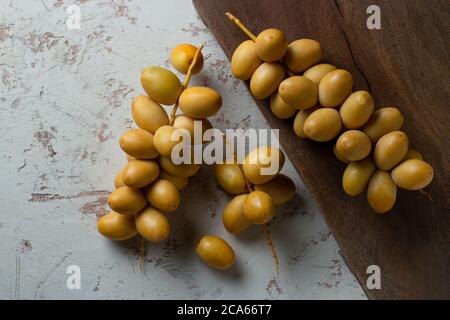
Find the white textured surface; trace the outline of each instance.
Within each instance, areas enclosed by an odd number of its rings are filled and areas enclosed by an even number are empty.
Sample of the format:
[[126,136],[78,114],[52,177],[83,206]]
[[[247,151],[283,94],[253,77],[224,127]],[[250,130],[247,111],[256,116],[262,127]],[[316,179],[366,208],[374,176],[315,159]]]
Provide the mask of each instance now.
[[[113,175],[126,162],[116,140],[126,129],[133,126],[130,114],[130,104],[132,97],[143,92],[138,81],[141,68],[151,64],[165,65],[170,48],[181,42],[206,43],[204,54],[206,58],[204,71],[193,79],[193,83],[208,85],[218,90],[224,98],[223,109],[212,121],[219,128],[265,128],[266,124],[243,85],[230,75],[228,61],[213,37],[199,19],[190,1],[123,1],[115,0],[93,1],[10,1],[2,0],[0,4],[0,136],[0,201],[2,209],[0,216],[0,299],[98,298],[102,299],[165,298],[205,298],[220,299],[251,298],[283,299],[312,298],[365,298],[363,291],[344,263],[335,241],[290,163],[282,170],[295,179],[299,196],[291,203],[281,208],[271,228],[274,242],[280,258],[280,277],[275,276],[272,257],[263,238],[261,228],[254,228],[241,238],[228,235],[221,224],[221,212],[229,198],[216,184],[210,167],[205,166],[182,195],[182,207],[170,216],[173,228],[169,241],[158,245],[148,245],[144,272],[139,270],[136,242],[114,243],[101,237],[94,228],[98,215],[107,211],[106,198],[112,187]],[[207,233],[218,234],[230,242],[237,254],[237,265],[227,273],[207,268],[195,255],[194,248],[200,236]],[[81,30],[68,30],[65,24],[67,6],[80,3],[82,14]],[[73,264],[79,265],[82,273],[82,290],[67,290],[66,285],[66,267]]]

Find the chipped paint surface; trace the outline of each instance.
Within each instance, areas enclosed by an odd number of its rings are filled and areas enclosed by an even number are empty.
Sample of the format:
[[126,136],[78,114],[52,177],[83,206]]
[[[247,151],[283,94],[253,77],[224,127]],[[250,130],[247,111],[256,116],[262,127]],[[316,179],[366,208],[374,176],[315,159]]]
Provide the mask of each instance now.
[[[363,292],[343,261],[336,243],[290,162],[283,171],[295,179],[299,193],[293,202],[281,208],[271,227],[271,232],[280,260],[280,277],[275,276],[273,260],[259,228],[255,227],[239,238],[228,235],[221,224],[221,213],[229,198],[216,184],[211,167],[204,167],[183,192],[183,205],[171,215],[172,233],[169,241],[154,245],[147,244],[144,270],[140,271],[136,239],[120,243],[107,241],[98,234],[95,227],[97,219],[107,211],[106,197],[113,186],[114,174],[127,162],[116,140],[127,129],[133,127],[130,112],[131,98],[143,92],[139,82],[140,69],[150,64],[167,65],[167,57],[171,47],[180,42],[205,43],[205,69],[193,78],[192,85],[207,85],[218,90],[224,98],[223,109],[211,120],[217,128],[263,128],[267,126],[243,84],[232,77],[227,60],[217,43],[197,15],[190,1],[57,0],[25,1],[0,1],[0,132],[2,137],[0,171],[0,228],[2,235],[0,250],[0,299],[96,298],[101,299],[179,298],[212,299],[260,298],[267,299],[324,298],[365,298]],[[220,272],[206,267],[196,256],[194,248],[201,235],[211,233],[224,237],[237,252],[237,263],[229,272]],[[66,8],[74,3],[80,5],[82,15],[81,30],[69,30],[66,26]],[[66,270],[69,265],[78,265],[81,269],[81,290],[67,290],[66,285]]]

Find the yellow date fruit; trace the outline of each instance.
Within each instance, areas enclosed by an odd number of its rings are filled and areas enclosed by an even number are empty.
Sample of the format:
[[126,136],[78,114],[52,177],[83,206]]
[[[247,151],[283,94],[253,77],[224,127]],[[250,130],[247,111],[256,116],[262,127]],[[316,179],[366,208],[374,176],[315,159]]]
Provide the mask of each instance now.
[[408,137],[404,132],[400,131],[395,131],[387,134],[380,138],[376,144],[374,150],[374,160],[377,167],[382,170],[390,170],[399,163],[400,163],[407,153],[409,145],[409,141]]
[[412,159],[416,159],[423,160],[423,158],[422,154],[418,151],[414,149],[409,149],[405,157],[401,160],[404,161]]
[[395,203],[397,194],[397,188],[392,179],[389,173],[385,171],[377,170],[373,175],[370,180],[367,190],[367,197],[370,207],[376,212],[380,214],[385,213],[392,209]]
[[162,212],[157,209],[153,207],[147,207],[136,214],[135,223],[136,229],[139,234],[145,239],[152,242],[159,242],[165,240],[169,236],[170,230],[170,224],[166,216]]
[[238,234],[249,228],[251,222],[244,216],[243,211],[244,204],[248,194],[241,194],[234,197],[225,207],[223,213],[223,222],[225,229],[229,232],[233,234]]
[[410,159],[400,164],[391,171],[391,176],[395,184],[399,187],[403,189],[410,190],[419,190],[424,188],[431,183],[433,179],[434,173],[432,166],[428,163],[422,160],[418,159]]
[[340,113],[344,126],[348,129],[357,129],[363,126],[370,118],[373,112],[374,108],[374,101],[372,97],[369,92],[365,91],[357,91],[353,93],[345,100],[340,109]]
[[292,117],[296,114],[297,110],[297,108],[286,103],[281,97],[278,91],[277,90],[274,94],[273,92],[270,102],[270,107],[272,112],[277,118],[282,119],[287,119]]
[[[179,115],[174,118],[173,127],[177,129],[184,129],[188,131],[190,135],[191,139],[190,144],[194,144],[194,142],[199,144],[203,143],[203,134],[209,129],[214,128],[209,120],[205,118],[201,119],[195,119],[185,115]],[[194,136],[195,132],[194,130],[196,127],[199,135],[198,141],[194,141]]]
[[244,160],[243,166],[243,170],[246,177],[251,183],[256,184],[262,184],[267,182],[274,178],[277,175],[284,165],[285,159],[284,153],[279,149],[274,147],[265,146],[256,149],[252,151],[248,154]]
[[281,97],[285,103],[298,109],[307,109],[312,107],[316,105],[318,101],[318,87],[316,83],[309,79],[301,76],[294,76],[288,78],[284,80],[280,83],[278,92]]
[[222,104],[222,99],[220,95],[216,90],[206,87],[188,87],[181,95],[179,101],[179,106],[183,113],[190,117],[195,118],[205,118],[214,115],[220,108]]
[[349,164],[350,162],[349,160],[345,159],[342,155],[338,153],[336,146],[336,143],[333,147],[333,152],[336,158],[340,161],[346,164]]
[[173,183],[174,186],[180,191],[186,187],[189,181],[187,177],[177,176],[171,174],[162,170],[160,172],[159,178],[162,179],[168,180]]
[[124,185],[135,189],[142,188],[148,185],[158,178],[160,173],[159,166],[156,161],[150,160],[132,160],[126,164],[122,171],[122,178]]
[[134,98],[132,105],[132,116],[137,125],[142,129],[146,130],[154,134],[159,127],[169,124],[169,119],[167,114],[165,110],[157,103],[147,96],[140,95]]
[[283,174],[278,174],[277,176],[268,182],[260,185],[255,185],[255,190],[264,192],[270,195],[275,205],[278,206],[287,202],[295,196],[296,192],[296,187],[294,183],[290,178]]
[[304,124],[308,116],[314,111],[315,111],[315,108],[310,108],[312,109],[302,110],[298,111],[293,123],[293,127],[295,134],[300,138],[304,138],[302,139],[308,138],[305,132],[304,131]]
[[352,90],[353,84],[353,80],[351,75],[347,70],[338,69],[328,73],[322,78],[320,82],[318,91],[320,104],[324,107],[339,107],[350,94]]
[[120,241],[126,240],[134,237],[137,233],[135,226],[135,219],[134,215],[126,215],[120,214],[112,211],[100,218],[97,223],[97,228],[100,234],[107,238],[111,240]]
[[288,47],[288,43],[284,34],[282,31],[274,28],[270,28],[263,31],[259,33],[255,41],[255,49],[258,56],[263,60],[267,62],[274,62],[282,59],[285,54]]
[[171,181],[163,179],[157,179],[154,183],[150,185],[146,191],[146,196],[148,201],[155,207],[160,210],[164,212],[172,212],[176,210],[181,202],[181,198],[179,193],[177,189]]
[[154,136],[149,132],[145,130],[141,129],[133,129],[126,132],[121,136],[119,140],[119,144],[122,150],[128,155],[136,159],[152,159],[157,158],[159,154],[154,145]]
[[314,40],[310,39],[299,39],[292,42],[288,45],[286,53],[283,59],[290,70],[295,73],[299,73],[304,71],[320,61],[322,57],[322,52],[320,43]]
[[246,40],[239,45],[234,52],[231,61],[231,71],[235,77],[241,80],[249,80],[253,74],[256,70],[263,62],[259,57],[256,52],[256,45],[254,41],[250,40]]
[[342,179],[342,185],[344,190],[348,195],[352,196],[356,196],[364,192],[371,178],[373,173],[375,172],[376,168],[371,158],[368,157],[363,160],[349,163],[344,172]]
[[166,105],[172,105],[177,101],[180,94],[182,90],[182,85],[180,81],[176,75],[172,72],[164,68],[159,67],[155,66],[151,66],[144,69],[141,74],[141,83],[145,91],[149,97],[158,103]]
[[111,193],[108,198],[108,204],[111,209],[116,212],[122,214],[134,214],[140,211],[146,206],[147,202],[144,195],[141,190],[135,189],[130,188],[126,186],[118,188]]
[[[190,44],[184,43],[178,45],[172,49],[170,55],[169,60],[173,67],[178,71],[183,74],[187,74],[190,66],[194,59],[194,57],[198,48]],[[191,70],[192,74],[196,74],[200,72],[203,66],[204,62],[203,56],[201,52],[199,52],[196,63]]]
[[229,244],[224,240],[217,236],[211,235],[207,235],[202,237],[198,244],[196,248],[196,252],[205,263],[211,267],[224,270],[230,268],[234,264],[235,260],[235,255],[233,250]]
[[337,153],[345,159],[349,161],[358,161],[363,159],[367,157],[370,153],[372,147],[370,138],[363,132],[358,130],[348,130],[341,134],[336,143],[336,149]]
[[283,66],[279,63],[275,63],[265,62],[260,65],[256,70],[252,76],[250,82],[250,90],[253,96],[257,99],[264,99],[272,95],[276,91],[279,86],[279,84],[283,81],[285,72]]
[[238,164],[232,163],[234,164],[229,164],[223,163],[225,164],[216,164],[214,168],[214,172],[218,183],[222,189],[229,193],[234,194],[239,194],[247,192],[247,189],[245,180],[244,175],[241,169]]
[[158,158],[158,162],[161,168],[168,173],[169,173],[175,176],[185,177],[187,178],[193,176],[199,171],[201,165],[192,163],[192,164],[183,163],[179,164],[175,164],[167,157],[163,157],[163,156]]
[[307,137],[315,141],[322,142],[329,141],[333,139],[338,135],[342,128],[342,124],[341,119],[339,112],[335,109],[331,108],[320,108],[311,113],[306,119],[303,126],[303,130]]
[[114,179],[114,185],[116,189],[120,187],[125,186],[125,185],[122,178],[122,170],[120,170],[116,175]]
[[243,208],[243,214],[251,223],[256,224],[264,224],[270,221],[275,215],[276,210],[276,206],[271,196],[263,191],[254,191],[249,194],[245,200]]
[[392,107],[386,107],[375,111],[371,116],[368,122],[364,125],[362,129],[371,139],[374,143],[378,141],[381,137],[390,132],[400,130],[404,122],[404,118],[400,111],[396,108]]
[[174,126],[166,125],[159,128],[155,133],[153,141],[155,149],[157,150],[159,154],[163,156],[170,157],[172,150],[176,145],[182,141],[182,137],[177,135],[175,131],[177,130]]
[[306,70],[303,74],[303,76],[311,80],[317,84],[318,85],[323,77],[330,72],[335,70],[337,69],[334,65],[328,64],[318,64],[313,66]]

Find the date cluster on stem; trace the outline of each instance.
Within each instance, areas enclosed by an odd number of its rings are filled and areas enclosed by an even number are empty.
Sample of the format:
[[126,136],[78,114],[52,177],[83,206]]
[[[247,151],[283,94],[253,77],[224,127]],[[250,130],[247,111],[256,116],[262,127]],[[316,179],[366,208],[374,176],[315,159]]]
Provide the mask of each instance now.
[[250,39],[241,43],[233,53],[231,61],[231,71],[240,80],[250,80],[250,91],[256,99],[270,98],[270,109],[277,118],[284,119],[294,118],[293,131],[299,138],[322,142],[335,141],[334,148],[335,156],[347,165],[342,177],[342,187],[349,196],[357,196],[366,191],[368,203],[376,213],[386,213],[392,209],[396,201],[398,187],[408,190],[421,190],[431,183],[433,176],[433,167],[425,161],[420,153],[411,147],[407,134],[401,130],[405,118],[397,107],[383,107],[375,110],[375,102],[371,94],[364,90],[353,91],[353,77],[348,71],[322,61],[322,47],[318,41],[311,39],[298,39],[289,43],[281,30],[272,28],[264,30],[255,36],[233,14],[227,13],[228,18],[244,31]]
[[[206,117],[214,115],[222,106],[222,98],[216,90],[206,87],[188,87],[191,76],[201,71],[203,65],[202,46],[198,47],[188,44],[180,44],[171,51],[169,61],[176,70],[187,76],[182,84],[177,75],[168,69],[156,66],[147,67],[142,71],[140,79],[146,95],[140,95],[134,98],[131,108],[132,116],[137,127],[126,132],[119,139],[120,147],[126,155],[128,162],[117,174],[114,181],[115,190],[108,196],[108,204],[112,211],[100,218],[97,224],[98,232],[110,240],[127,240],[138,235],[149,242],[159,242],[167,239],[170,233],[170,224],[167,214],[173,212],[179,207],[181,200],[180,192],[188,185],[189,178],[197,174],[200,168],[200,164],[188,163],[175,164],[172,160],[172,149],[181,141],[175,138],[184,136],[175,134],[177,130],[183,129],[190,133],[191,141],[183,141],[191,146],[194,142],[194,121],[201,121],[203,131],[213,127]],[[235,259],[233,250],[225,241],[215,236],[205,236],[199,242],[197,252],[212,265],[221,268],[228,268],[233,264]],[[170,114],[161,105],[172,106]],[[177,115],[178,107],[182,113]]]

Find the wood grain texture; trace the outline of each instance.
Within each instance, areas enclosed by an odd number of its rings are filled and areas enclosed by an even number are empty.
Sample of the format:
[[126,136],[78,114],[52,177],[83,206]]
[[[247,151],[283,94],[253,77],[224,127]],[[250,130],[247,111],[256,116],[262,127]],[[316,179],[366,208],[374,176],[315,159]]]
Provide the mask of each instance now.
[[[194,0],[194,4],[203,20],[213,33],[229,58],[239,43],[246,39],[244,34],[224,16],[225,11],[231,11],[256,34],[266,28],[275,27],[284,31],[289,40],[312,38],[321,42],[325,61],[349,70],[354,77],[354,89],[368,89],[374,96],[377,107],[398,106],[406,118],[404,128],[413,144],[435,168],[435,179],[426,191],[432,193],[433,203],[418,192],[399,190],[397,203],[389,214],[377,215],[369,208],[365,195],[354,198],[345,195],[341,187],[341,177],[345,166],[333,158],[332,143],[321,144],[297,139],[292,130],[292,121],[277,120],[271,113],[267,101],[255,101],[272,128],[280,128],[280,140],[286,152],[319,205],[324,216],[342,249],[346,262],[366,289],[366,267],[375,263],[382,268],[382,290],[365,290],[369,297],[380,299],[411,299],[450,298],[450,238],[449,171],[450,155],[448,141],[450,117],[448,106],[450,91],[448,75],[450,68],[449,50],[450,46],[450,3],[446,1],[428,1],[410,0],[386,1],[268,0]],[[381,30],[368,30],[366,26],[366,9],[371,3],[381,6]]]

